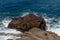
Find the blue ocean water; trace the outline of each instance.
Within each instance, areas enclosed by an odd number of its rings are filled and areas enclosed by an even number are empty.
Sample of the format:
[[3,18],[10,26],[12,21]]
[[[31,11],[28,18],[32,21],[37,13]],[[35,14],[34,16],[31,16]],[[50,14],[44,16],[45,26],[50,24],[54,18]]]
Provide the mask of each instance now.
[[[16,18],[21,16],[22,17],[31,13],[28,12],[32,12],[30,11],[34,12],[35,15],[40,16],[41,16],[45,19],[47,27],[46,29],[47,31],[51,31],[54,32],[60,36],[60,0],[0,0],[0,34],[3,32],[5,33],[9,33],[9,34],[5,36],[4,34],[2,35],[0,35],[0,37],[1,40],[7,40],[9,38],[16,38],[16,37],[12,35],[8,35],[12,33],[9,32],[13,30],[6,28],[10,22],[11,22],[12,18]],[[17,32],[16,31],[15,29],[13,34]],[[7,32],[7,30],[8,30],[8,31]],[[19,32],[18,31],[18,33],[19,33]],[[17,34],[16,33],[16,35],[17,35]],[[9,36],[9,37],[8,38],[8,36]],[[3,39],[3,38],[4,38],[5,39]]]
[[49,15],[50,16],[60,16],[60,0],[0,0],[0,18],[3,18],[7,16],[13,17],[20,16],[22,13],[19,12],[27,12],[31,11],[38,12],[37,14],[39,15],[41,13],[45,13]]

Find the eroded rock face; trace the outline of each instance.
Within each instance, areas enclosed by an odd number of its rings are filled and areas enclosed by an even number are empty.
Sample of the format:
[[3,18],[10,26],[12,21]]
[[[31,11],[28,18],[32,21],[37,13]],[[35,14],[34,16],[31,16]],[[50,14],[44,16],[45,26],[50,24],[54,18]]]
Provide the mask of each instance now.
[[52,32],[49,32],[41,30],[38,28],[31,28],[33,29],[29,30],[29,32],[25,32],[22,36],[21,38],[15,40],[60,40],[60,37],[56,34]]
[[35,27],[39,28],[43,30],[46,30],[46,25],[45,20],[41,17],[39,17],[33,14],[30,14],[23,17],[17,18],[16,18],[11,21],[8,26],[8,28],[16,29],[23,32],[26,31],[27,31],[32,28]]

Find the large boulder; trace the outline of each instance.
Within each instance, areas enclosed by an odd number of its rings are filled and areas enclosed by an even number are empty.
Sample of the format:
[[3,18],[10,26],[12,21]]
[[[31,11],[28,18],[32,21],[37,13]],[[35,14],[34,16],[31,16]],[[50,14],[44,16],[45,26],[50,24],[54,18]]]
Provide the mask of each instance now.
[[41,30],[38,28],[31,28],[33,29],[29,30],[29,32],[25,32],[22,36],[21,38],[15,39],[18,40],[60,40],[60,37],[56,34],[52,32],[49,32]]
[[43,30],[46,30],[46,24],[44,18],[40,17],[37,16],[33,14],[28,14],[30,15],[23,16],[25,17],[15,18],[9,23],[8,28],[16,29],[23,32],[26,31],[27,31],[32,28],[35,27],[39,28]]

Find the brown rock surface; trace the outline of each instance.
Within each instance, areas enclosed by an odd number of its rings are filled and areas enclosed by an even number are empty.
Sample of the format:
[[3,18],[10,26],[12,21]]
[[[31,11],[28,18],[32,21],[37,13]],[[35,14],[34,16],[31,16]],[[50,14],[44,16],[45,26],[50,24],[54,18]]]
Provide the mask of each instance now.
[[11,21],[8,26],[8,28],[16,29],[23,32],[26,31],[27,31],[32,28],[35,27],[39,28],[43,30],[46,30],[46,25],[45,20],[41,17],[39,17],[33,14],[30,14],[23,17],[17,18],[16,18]]
[[30,32],[25,32],[20,39],[15,39],[18,40],[60,40],[60,37],[56,34],[52,32],[49,32],[41,30],[38,28],[34,28],[30,30],[28,31]]

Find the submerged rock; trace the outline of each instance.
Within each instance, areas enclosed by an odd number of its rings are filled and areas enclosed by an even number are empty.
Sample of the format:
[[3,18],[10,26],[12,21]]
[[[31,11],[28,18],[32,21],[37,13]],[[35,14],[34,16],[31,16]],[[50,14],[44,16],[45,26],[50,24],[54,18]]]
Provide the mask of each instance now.
[[29,32],[25,32],[22,36],[21,38],[15,40],[60,40],[60,37],[56,34],[52,32],[49,32],[41,30],[38,28],[31,28],[33,29],[29,30]]
[[42,29],[42,30],[46,30],[46,24],[44,19],[45,18],[39,17],[33,14],[28,14],[30,15],[23,16],[25,17],[15,18],[9,23],[8,28],[16,29],[23,32],[26,31],[27,31],[32,28],[36,27]]

